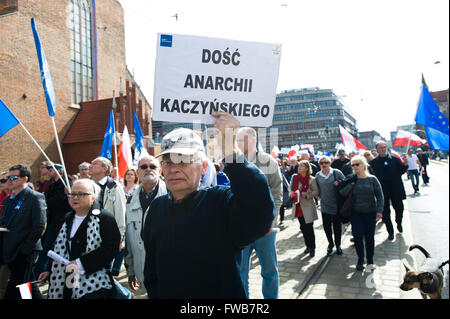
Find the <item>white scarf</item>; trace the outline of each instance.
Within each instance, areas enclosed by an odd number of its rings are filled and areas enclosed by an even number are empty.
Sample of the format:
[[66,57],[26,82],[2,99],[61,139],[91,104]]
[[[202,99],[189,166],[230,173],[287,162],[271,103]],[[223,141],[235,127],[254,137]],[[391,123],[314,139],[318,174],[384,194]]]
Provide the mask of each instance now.
[[[49,299],[62,299],[63,297],[64,285],[70,285],[72,288],[72,299],[78,299],[87,294],[90,294],[103,288],[108,289],[112,288],[110,278],[105,269],[102,269],[89,275],[77,275],[70,274],[66,276],[70,281],[66,279],[65,265],[54,261],[52,265],[49,289]],[[102,241],[100,234],[100,220],[97,216],[89,215],[87,234],[87,244],[85,253],[83,255],[88,253],[100,247]],[[65,222],[61,228],[56,240],[55,243],[54,252],[69,260],[69,253],[67,247],[68,240],[67,229],[67,223]]]

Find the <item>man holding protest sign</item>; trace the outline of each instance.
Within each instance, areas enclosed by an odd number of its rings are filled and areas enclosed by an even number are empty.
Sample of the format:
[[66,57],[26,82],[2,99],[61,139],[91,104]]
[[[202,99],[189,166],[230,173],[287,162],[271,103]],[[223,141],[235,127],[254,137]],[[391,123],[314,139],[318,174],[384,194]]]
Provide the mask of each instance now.
[[275,211],[274,204],[266,178],[254,165],[248,162],[236,146],[235,130],[239,127],[239,120],[227,113],[211,113],[216,119],[215,128],[219,131],[218,138],[221,146],[225,172],[230,180],[231,187],[218,186],[204,189],[199,187],[201,175],[205,172],[208,163],[201,138],[189,129],[177,129],[165,135],[161,143],[162,151],[157,157],[162,156],[161,165],[170,194],[158,197],[151,203],[142,234],[146,253],[144,273],[144,282],[149,298],[246,298],[238,267],[241,249],[270,231]]

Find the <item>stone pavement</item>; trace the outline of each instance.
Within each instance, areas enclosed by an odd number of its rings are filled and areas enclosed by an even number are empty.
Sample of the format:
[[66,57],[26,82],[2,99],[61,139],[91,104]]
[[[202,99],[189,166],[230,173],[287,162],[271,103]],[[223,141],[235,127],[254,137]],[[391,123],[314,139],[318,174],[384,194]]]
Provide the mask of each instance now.
[[[316,251],[315,257],[311,258],[303,253],[305,246],[298,221],[291,219],[291,210],[286,210],[286,216],[283,229],[277,234],[277,250],[280,281],[279,299],[394,299],[405,298],[412,299],[421,298],[417,290],[406,292],[399,289],[405,272],[402,261],[417,269],[413,254],[408,253],[408,248],[412,243],[409,216],[406,199],[403,226],[404,230],[402,234],[395,232],[395,241],[389,241],[386,229],[383,223],[379,222],[376,227],[374,261],[377,268],[372,272],[366,270],[362,272],[355,269],[357,258],[353,243],[350,242],[351,234],[351,224],[343,225],[342,247],[343,255],[339,256],[334,254],[326,258],[326,251],[328,244],[322,225],[321,217],[319,212],[319,220],[315,221]],[[251,267],[249,277],[250,299],[263,299],[261,288],[262,279],[260,274],[261,270],[257,256],[254,252],[251,259]],[[125,269],[123,265],[120,274],[116,278],[124,287],[129,288]],[[136,299],[147,299],[145,288],[141,287],[137,292],[133,292]],[[47,285],[39,287],[46,295]]]

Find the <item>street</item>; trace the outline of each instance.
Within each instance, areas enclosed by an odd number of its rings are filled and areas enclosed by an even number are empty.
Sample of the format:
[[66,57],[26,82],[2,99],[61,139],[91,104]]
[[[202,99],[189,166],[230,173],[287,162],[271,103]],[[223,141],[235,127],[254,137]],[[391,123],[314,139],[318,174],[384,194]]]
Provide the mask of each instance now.
[[[430,178],[430,182],[428,186],[423,186],[423,181],[420,177],[420,195],[413,195],[413,189],[410,181],[403,177],[407,198],[407,205],[410,213],[413,242],[425,248],[432,256],[440,261],[444,261],[449,259],[449,168],[447,162],[430,161],[430,165],[427,168]],[[442,298],[449,298],[449,275],[448,266],[444,266],[445,281]],[[424,259],[424,255],[417,249],[415,253],[417,265],[420,265]]]

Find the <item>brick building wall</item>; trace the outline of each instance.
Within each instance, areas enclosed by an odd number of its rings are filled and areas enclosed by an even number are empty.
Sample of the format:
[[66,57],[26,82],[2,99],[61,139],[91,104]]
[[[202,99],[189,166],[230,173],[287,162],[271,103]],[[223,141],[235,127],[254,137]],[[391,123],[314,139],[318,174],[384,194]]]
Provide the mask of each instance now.
[[[50,117],[48,115],[35,46],[30,23],[31,17],[35,18],[37,29],[48,61],[56,96],[56,108],[55,121],[60,142],[63,139],[79,110],[78,105],[71,105],[70,42],[68,0],[37,1],[29,0],[20,0],[16,12],[0,16],[0,97],[30,132],[53,162],[60,162]],[[97,60],[98,94],[99,98],[112,96],[112,90],[119,91],[119,79],[125,77],[126,73],[124,27],[124,11],[117,0],[95,0],[97,35]],[[37,180],[39,165],[45,158],[20,126],[17,126],[0,138],[0,172],[14,164],[21,163],[31,166],[33,173],[33,180]]]

